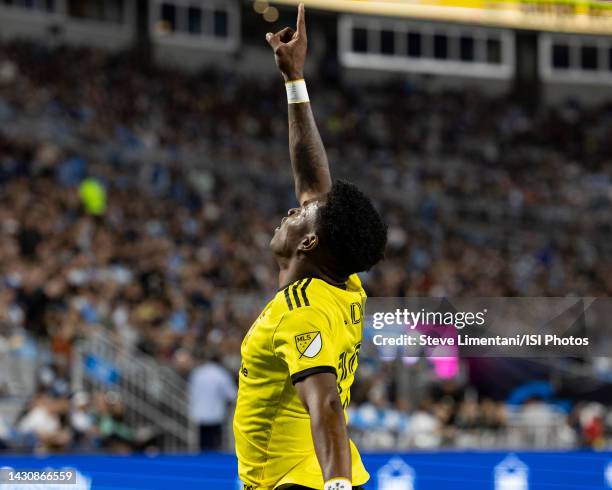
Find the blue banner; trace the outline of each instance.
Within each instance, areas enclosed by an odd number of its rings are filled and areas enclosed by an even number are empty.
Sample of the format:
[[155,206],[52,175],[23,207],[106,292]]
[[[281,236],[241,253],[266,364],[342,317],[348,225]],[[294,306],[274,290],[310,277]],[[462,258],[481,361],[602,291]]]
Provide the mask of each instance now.
[[[469,452],[451,452],[388,454],[365,454],[363,460],[373,479],[366,485],[366,490],[426,490],[459,489],[482,490],[538,490],[542,489],[571,490],[612,489],[612,452]],[[239,486],[236,474],[236,460],[234,456],[222,454],[206,454],[191,456],[173,456],[169,455],[149,456],[63,456],[39,457],[0,456],[0,467],[10,467],[16,470],[55,469],[72,468],[78,471],[77,483],[69,485],[23,485],[0,485],[1,490],[25,490],[31,488],[50,490],[145,490],[188,489],[209,490],[237,490]]]

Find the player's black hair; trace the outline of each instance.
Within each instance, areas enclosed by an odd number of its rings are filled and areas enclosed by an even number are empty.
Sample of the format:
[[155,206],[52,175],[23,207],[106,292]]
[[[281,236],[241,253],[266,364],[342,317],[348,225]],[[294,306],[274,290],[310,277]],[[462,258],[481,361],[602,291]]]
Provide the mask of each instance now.
[[383,258],[387,239],[387,226],[369,198],[353,184],[339,180],[334,182],[331,190],[328,195],[326,204],[320,208],[317,225],[322,246],[326,247],[334,260],[334,270],[339,274],[347,276],[351,274],[368,270]]

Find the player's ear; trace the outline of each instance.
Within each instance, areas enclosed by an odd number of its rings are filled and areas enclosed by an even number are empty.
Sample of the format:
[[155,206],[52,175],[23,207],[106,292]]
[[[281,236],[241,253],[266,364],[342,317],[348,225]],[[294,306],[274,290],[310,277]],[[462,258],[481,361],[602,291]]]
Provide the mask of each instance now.
[[317,235],[313,233],[309,233],[305,235],[298,246],[298,251],[305,252],[309,252],[313,250],[317,247],[319,241]]

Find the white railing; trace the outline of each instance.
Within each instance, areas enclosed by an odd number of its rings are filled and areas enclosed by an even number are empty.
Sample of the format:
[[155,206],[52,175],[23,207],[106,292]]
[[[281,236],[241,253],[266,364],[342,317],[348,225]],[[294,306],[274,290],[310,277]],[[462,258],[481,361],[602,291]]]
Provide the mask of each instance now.
[[[197,447],[197,433],[195,427],[189,418],[188,405],[188,393],[185,381],[172,370],[160,364],[154,358],[141,353],[135,353],[127,350],[113,341],[103,332],[97,331],[89,335],[77,344],[73,361],[72,384],[73,390],[117,391],[127,408],[127,420],[133,426],[154,428],[159,434],[163,450],[169,452],[195,451]],[[99,361],[113,366],[117,373],[116,378],[111,384],[88,372],[85,366],[88,359],[93,358]]]
[[35,391],[37,364],[36,359],[19,356],[9,352],[10,353],[0,353],[0,393],[6,392],[7,395],[13,397],[27,397]]

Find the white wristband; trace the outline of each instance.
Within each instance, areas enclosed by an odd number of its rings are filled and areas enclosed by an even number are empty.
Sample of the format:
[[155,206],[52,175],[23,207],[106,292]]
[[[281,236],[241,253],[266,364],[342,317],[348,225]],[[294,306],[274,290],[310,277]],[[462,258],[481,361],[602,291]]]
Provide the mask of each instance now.
[[310,102],[305,80],[301,79],[300,80],[290,81],[286,82],[285,86],[286,86],[288,104],[294,104]]
[[352,483],[348,479],[342,478],[334,478],[324,483],[324,490],[352,490]]

